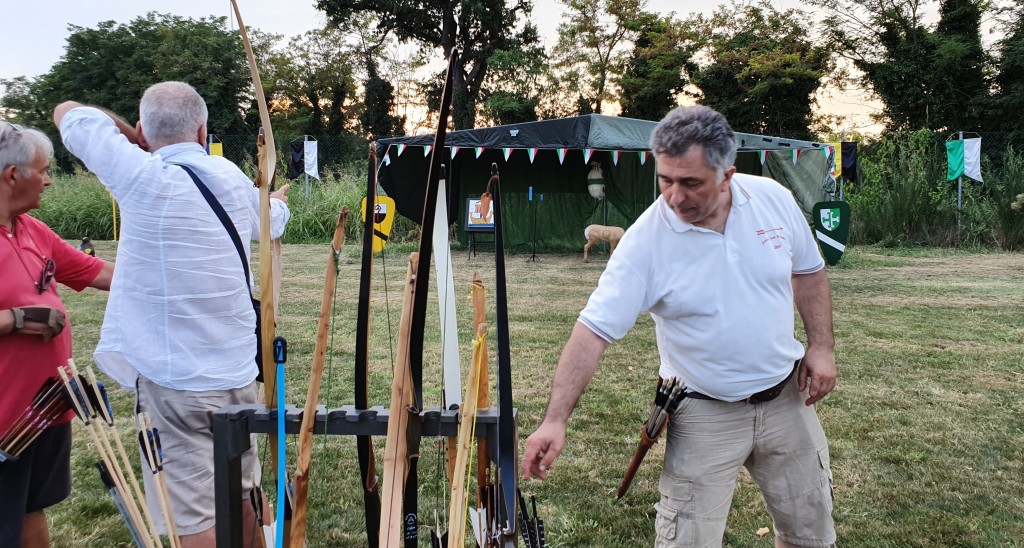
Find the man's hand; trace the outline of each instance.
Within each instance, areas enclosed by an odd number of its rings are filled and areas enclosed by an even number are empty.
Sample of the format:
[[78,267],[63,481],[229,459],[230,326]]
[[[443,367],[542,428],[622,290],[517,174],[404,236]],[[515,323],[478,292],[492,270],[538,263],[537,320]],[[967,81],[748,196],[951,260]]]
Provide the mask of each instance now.
[[536,477],[542,480],[546,480],[553,463],[560,454],[564,447],[566,429],[564,425],[553,424],[546,421],[527,439],[525,452],[521,463],[522,477],[524,481],[532,477]]
[[64,313],[57,308],[44,305],[28,307],[17,307],[8,309],[12,316],[12,320],[10,332],[25,335],[37,335],[42,336],[43,340],[47,341],[58,335],[63,331],[66,321]]
[[291,185],[286,184],[274,192],[270,193],[270,197],[278,199],[282,201],[286,204],[288,203],[288,197],[285,195]]
[[827,395],[837,386],[837,368],[835,362],[834,353],[831,348],[821,348],[809,346],[801,363],[798,378],[798,386],[801,391],[808,389],[808,398],[805,403],[808,407],[819,401]]

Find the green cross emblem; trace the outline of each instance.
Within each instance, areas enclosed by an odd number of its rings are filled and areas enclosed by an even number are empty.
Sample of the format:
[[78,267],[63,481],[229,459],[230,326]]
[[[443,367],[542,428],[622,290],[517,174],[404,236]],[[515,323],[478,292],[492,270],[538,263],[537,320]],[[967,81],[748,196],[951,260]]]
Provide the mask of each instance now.
[[820,210],[820,218],[822,226],[829,231],[833,231],[839,226],[841,221],[840,210],[839,208],[831,208],[829,209],[824,209]]

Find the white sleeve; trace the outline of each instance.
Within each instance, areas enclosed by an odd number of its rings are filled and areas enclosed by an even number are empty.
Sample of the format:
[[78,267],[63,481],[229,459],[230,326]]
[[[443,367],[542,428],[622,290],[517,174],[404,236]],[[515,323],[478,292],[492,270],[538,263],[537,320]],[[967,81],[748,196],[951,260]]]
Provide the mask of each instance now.
[[641,237],[632,238],[629,230],[612,255],[605,270],[599,279],[598,286],[591,295],[586,306],[580,314],[579,321],[600,337],[610,343],[622,339],[636,323],[638,315],[650,309],[654,305],[650,302],[649,281],[641,272],[648,270],[642,267],[639,271],[634,267],[648,263],[649,259],[644,257],[645,249]]
[[63,118],[59,129],[65,146],[70,152],[80,159],[89,170],[96,175],[118,201],[124,200],[130,192],[131,186],[152,155],[133,144],[120,132],[112,119],[100,110],[90,107],[79,107],[69,111]]
[[[283,201],[272,197],[270,201],[271,238],[274,239],[280,238],[283,234],[287,223],[290,219],[290,210],[287,204]],[[259,194],[260,190],[252,186],[250,194],[252,208],[255,213],[252,217],[253,221],[251,228],[252,241],[258,241],[260,233],[260,221]]]

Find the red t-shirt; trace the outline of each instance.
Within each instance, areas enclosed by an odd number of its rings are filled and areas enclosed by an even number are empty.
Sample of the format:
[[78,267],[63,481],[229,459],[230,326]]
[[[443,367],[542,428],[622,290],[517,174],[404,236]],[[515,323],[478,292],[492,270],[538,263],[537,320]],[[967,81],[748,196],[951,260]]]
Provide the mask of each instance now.
[[[41,295],[37,287],[47,259],[52,259],[56,266],[54,280],[77,291],[83,290],[93,281],[102,269],[104,262],[73,247],[63,240],[41,221],[27,215],[20,215],[14,219],[14,233],[0,225],[0,267],[0,313],[9,314],[8,309],[13,307],[46,305],[57,308],[67,314],[58,292],[58,283],[52,283]],[[0,433],[6,431],[23,412],[46,380],[57,375],[57,368],[72,357],[72,338],[70,317],[59,337],[44,342],[42,337],[15,333],[0,336]],[[54,423],[66,422],[73,416],[69,413]]]

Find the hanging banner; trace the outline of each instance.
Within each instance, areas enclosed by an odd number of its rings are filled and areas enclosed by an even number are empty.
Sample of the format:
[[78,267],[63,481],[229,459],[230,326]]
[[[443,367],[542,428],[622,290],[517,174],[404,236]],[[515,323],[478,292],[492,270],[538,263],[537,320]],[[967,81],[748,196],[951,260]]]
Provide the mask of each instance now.
[[209,149],[208,153],[212,156],[217,156],[224,157],[223,150],[223,143],[219,142],[209,144]]
[[846,181],[856,182],[858,177],[857,169],[858,155],[857,142],[842,142],[841,147],[841,151],[837,157],[842,159],[841,164],[841,173]]
[[320,179],[318,169],[318,143],[314,140],[304,142],[304,172],[315,179]]
[[842,159],[842,142],[831,142],[833,143],[828,143],[834,156],[833,170],[834,168],[833,178],[841,176],[843,164]]
[[961,177],[964,173],[964,141],[960,140],[952,140],[946,142],[947,160],[947,180],[951,181]]
[[294,179],[300,176],[305,170],[305,161],[304,156],[305,154],[304,141],[294,141],[289,144],[287,160],[287,168],[286,177],[289,179]]
[[851,210],[849,204],[844,201],[826,201],[815,204],[812,209],[812,219],[814,226],[815,236],[819,243],[824,258],[829,265],[834,266],[838,263],[845,250],[849,235],[850,227]]
[[970,138],[964,140],[964,175],[982,183],[980,163],[981,138]]

